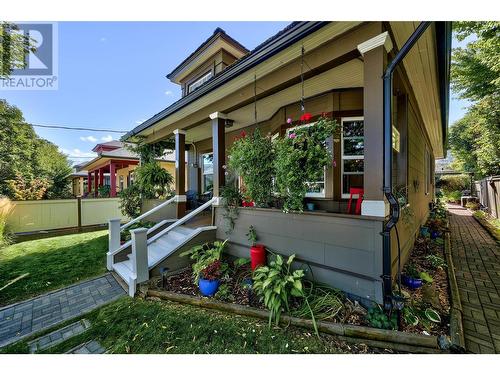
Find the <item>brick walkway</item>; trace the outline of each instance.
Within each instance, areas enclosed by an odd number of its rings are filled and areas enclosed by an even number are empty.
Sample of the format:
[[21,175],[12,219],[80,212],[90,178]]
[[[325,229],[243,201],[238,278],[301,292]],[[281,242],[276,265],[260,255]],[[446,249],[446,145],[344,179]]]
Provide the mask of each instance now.
[[101,277],[86,281],[25,301],[5,307],[0,309],[0,348],[32,334],[94,310],[98,307],[122,296],[126,293],[110,273]]
[[463,318],[466,347],[468,351],[475,353],[500,353],[500,247],[487,231],[474,219],[469,211],[457,205],[449,205],[452,255],[456,271],[456,275],[463,311]]

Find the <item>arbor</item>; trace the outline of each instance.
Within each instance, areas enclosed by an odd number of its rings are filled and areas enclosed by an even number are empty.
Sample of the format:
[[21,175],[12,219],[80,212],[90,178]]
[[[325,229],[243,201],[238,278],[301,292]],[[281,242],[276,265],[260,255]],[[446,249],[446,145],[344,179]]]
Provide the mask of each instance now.
[[449,143],[452,153],[456,159],[456,165],[459,169],[477,172],[479,176],[499,174],[500,170],[500,30],[500,22],[454,22],[454,28],[455,34],[459,42],[471,37],[465,48],[454,48],[453,55],[451,76],[452,80],[452,89],[460,98],[472,101],[472,105],[464,116],[450,127]]

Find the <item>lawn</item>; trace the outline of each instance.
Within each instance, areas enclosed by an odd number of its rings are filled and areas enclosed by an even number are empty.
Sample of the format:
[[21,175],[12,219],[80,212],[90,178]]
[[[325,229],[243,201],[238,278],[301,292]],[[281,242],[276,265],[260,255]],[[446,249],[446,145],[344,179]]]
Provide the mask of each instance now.
[[[363,344],[348,344],[329,335],[322,335],[319,340],[313,332],[291,327],[269,328],[266,321],[168,302],[136,299],[125,297],[87,315],[92,325],[88,331],[50,349],[49,353],[63,353],[82,343],[95,339],[111,353],[175,353],[179,354],[200,353],[216,353],[220,354],[241,353],[359,353],[374,352]],[[28,353],[28,345],[24,341],[3,349],[3,353]]]
[[17,281],[0,291],[0,307],[17,301],[24,300],[33,296],[71,284],[90,277],[102,274],[106,271],[107,231],[97,231],[42,239],[18,243],[0,249],[0,289],[17,277],[26,274],[27,276]]

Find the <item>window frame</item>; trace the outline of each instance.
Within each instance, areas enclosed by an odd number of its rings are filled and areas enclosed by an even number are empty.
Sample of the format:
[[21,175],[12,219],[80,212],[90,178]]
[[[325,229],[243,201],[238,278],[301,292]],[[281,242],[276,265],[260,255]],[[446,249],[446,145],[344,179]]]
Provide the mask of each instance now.
[[[212,175],[212,182],[213,180],[213,152],[206,152],[201,154],[201,164],[200,162],[201,168],[201,190],[202,194],[204,194],[208,192],[205,188],[205,181],[204,176],[207,175]],[[212,173],[205,173],[205,169],[204,156],[206,155],[212,155]]]
[[[306,193],[305,197],[310,198],[326,198],[327,171],[326,166],[325,168],[324,166],[323,177],[323,181],[308,181],[305,183],[316,184],[323,184],[323,193],[310,192],[306,192]],[[310,127],[317,123],[315,122],[317,121],[310,123],[301,125],[297,125],[286,129],[286,136],[288,136],[293,130],[297,129]],[[279,137],[279,133],[275,133],[278,135]]]
[[[343,130],[344,126],[344,122],[353,121],[363,121],[363,147],[365,142],[364,121],[364,116],[355,116],[351,117],[341,117],[341,126],[340,139],[341,147],[340,160],[341,164],[340,183],[340,188],[341,198],[345,199],[350,197],[350,193],[344,193],[343,188],[343,182],[344,174],[349,175],[364,175],[364,146],[363,149],[363,155],[344,155],[344,134]],[[344,172],[344,160],[363,160],[363,172]],[[359,137],[347,137],[347,139],[356,138],[361,138]],[[364,178],[363,183],[364,185]]]
[[[203,74],[198,78],[192,82],[187,85],[187,94],[189,94],[193,92],[200,87],[211,78],[212,78],[214,74],[212,70],[209,70]],[[198,85],[193,90],[192,87],[196,85]]]

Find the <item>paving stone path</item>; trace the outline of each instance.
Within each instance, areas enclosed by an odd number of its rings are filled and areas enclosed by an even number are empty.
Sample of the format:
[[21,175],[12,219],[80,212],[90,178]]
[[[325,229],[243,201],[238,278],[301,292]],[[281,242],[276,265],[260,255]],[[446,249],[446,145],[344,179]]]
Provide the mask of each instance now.
[[127,294],[110,273],[100,277],[86,281],[25,301],[5,307],[0,309],[0,347],[10,344],[32,334],[94,310],[98,307]]
[[93,340],[76,347],[67,352],[67,354],[101,354],[105,353],[106,349],[101,346],[97,341]]
[[44,350],[57,345],[63,342],[72,337],[80,334],[86,331],[91,325],[87,318],[82,320],[78,321],[54,331],[47,334],[29,342],[28,345],[32,354],[42,350]]
[[463,312],[464,331],[467,351],[475,353],[500,353],[500,247],[484,228],[474,219],[469,211],[457,205],[449,205],[451,238],[451,247]]

